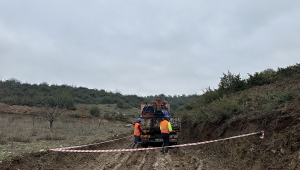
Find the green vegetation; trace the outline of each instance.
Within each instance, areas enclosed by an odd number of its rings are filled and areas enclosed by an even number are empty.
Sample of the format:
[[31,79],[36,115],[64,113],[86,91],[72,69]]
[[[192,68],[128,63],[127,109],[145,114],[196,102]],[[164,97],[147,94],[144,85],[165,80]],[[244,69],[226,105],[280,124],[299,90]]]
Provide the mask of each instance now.
[[[287,103],[295,98],[299,98],[299,85],[295,87],[291,88],[280,87],[283,82],[296,75],[300,74],[300,64],[297,64],[286,68],[280,68],[276,71],[269,69],[253,75],[249,74],[249,78],[244,80],[240,78],[240,75],[235,75],[229,72],[223,75],[220,81],[218,89],[212,90],[211,88],[207,88],[203,94],[190,102],[180,107],[177,112],[180,117],[185,121],[189,121],[194,122],[194,124],[213,122],[217,125],[219,125],[232,118],[248,114],[252,110],[262,110],[259,114],[268,113],[278,109],[284,113]],[[276,84],[276,86],[265,91],[255,91],[256,86],[268,85],[270,84]]]
[[[35,106],[42,103],[41,99],[40,101],[41,96],[46,97],[51,97],[63,91],[69,92],[73,97],[74,103],[89,104],[115,104],[119,103],[120,108],[124,108],[136,107],[142,102],[144,102],[144,98],[136,95],[123,95],[118,92],[114,93],[103,90],[94,89],[90,89],[82,87],[76,87],[65,85],[48,85],[47,83],[35,84],[32,85],[27,83],[22,83],[15,79],[10,79],[5,81],[0,81],[0,101],[7,104],[12,105],[20,105]],[[68,109],[74,109],[73,107]]]
[[[243,79],[238,75],[233,74],[229,71],[221,77],[219,84],[218,89],[212,89],[209,87],[204,90],[202,95],[181,95],[167,96],[163,94],[143,97],[135,95],[123,95],[119,92],[109,92],[104,90],[92,89],[81,87],[77,87],[65,85],[48,85],[47,83],[35,84],[22,83],[15,79],[11,79],[4,81],[0,80],[0,101],[7,104],[12,105],[43,106],[56,106],[62,109],[75,110],[81,108],[85,109],[89,111],[90,116],[112,120],[116,119],[126,121],[130,118],[136,117],[141,103],[149,102],[153,101],[156,97],[162,97],[168,101],[171,105],[171,113],[181,116],[182,120],[189,119],[197,123],[213,121],[219,124],[235,116],[246,114],[253,108],[259,108],[266,112],[285,107],[285,104],[297,96],[294,95],[299,93],[300,86],[290,89],[284,89],[279,91],[276,89],[270,89],[264,93],[254,91],[250,93],[246,91],[259,85],[278,84],[295,75],[300,73],[300,64],[296,63],[295,65],[284,68],[278,68],[277,71],[270,69],[254,73],[253,75],[249,74],[249,78]],[[54,104],[58,96],[67,98],[63,104]],[[72,117],[85,117],[87,116],[77,111]],[[197,119],[190,119],[191,115],[197,117]]]
[[[76,110],[78,105],[86,105],[85,109],[89,110],[93,110],[90,114],[95,117],[99,116],[103,113],[107,112],[111,112],[113,115],[115,111],[128,115],[132,115],[127,111],[134,111],[135,117],[141,103],[149,102],[153,101],[157,97],[164,97],[171,104],[171,108],[173,113],[177,110],[177,108],[197,97],[199,95],[183,95],[165,96],[164,94],[142,97],[135,95],[123,95],[119,92],[110,92],[103,90],[94,89],[90,89],[83,87],[77,87],[65,85],[49,85],[44,82],[38,85],[36,84],[21,83],[21,82],[15,79],[10,79],[5,81],[0,80],[0,102],[5,103],[10,105],[41,106],[51,106],[51,102],[55,103],[59,96],[65,96],[66,100],[63,107],[68,110]],[[100,113],[95,112],[94,106],[112,106],[114,107],[103,109],[100,108]],[[79,113],[76,115],[80,117]],[[62,103],[58,106],[61,107]]]
[[95,117],[99,117],[100,115],[100,111],[101,111],[97,106],[93,106],[90,110],[90,114]]

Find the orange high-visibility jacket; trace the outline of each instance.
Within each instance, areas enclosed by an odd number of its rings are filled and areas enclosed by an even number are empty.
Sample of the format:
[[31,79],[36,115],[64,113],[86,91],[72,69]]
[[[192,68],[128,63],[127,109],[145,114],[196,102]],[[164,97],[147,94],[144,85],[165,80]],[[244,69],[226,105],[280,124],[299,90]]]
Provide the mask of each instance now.
[[160,123],[160,127],[161,133],[165,133],[170,134],[171,131],[172,133],[172,127],[170,122],[166,120],[164,120]]
[[140,123],[135,123],[134,130],[134,136],[140,136],[141,134],[141,128]]

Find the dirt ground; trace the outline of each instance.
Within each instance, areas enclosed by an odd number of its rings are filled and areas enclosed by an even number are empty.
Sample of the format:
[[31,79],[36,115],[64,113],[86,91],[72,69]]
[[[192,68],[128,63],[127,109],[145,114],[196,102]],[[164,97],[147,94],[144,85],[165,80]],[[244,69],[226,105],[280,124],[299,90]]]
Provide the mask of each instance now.
[[[199,158],[198,155],[191,154],[188,148],[171,148],[168,153],[162,153],[160,149],[142,151],[126,152],[104,153],[69,153],[50,151],[26,154],[18,157],[15,157],[8,162],[3,161],[0,165],[0,169],[79,169],[91,169],[104,170],[109,169],[115,170],[120,169],[129,170],[136,169],[145,170],[152,169],[156,170],[197,169],[223,169],[220,167],[215,167],[214,163],[210,160],[205,158]],[[124,140],[116,141],[87,148],[80,148],[83,149],[91,149],[93,150],[126,148],[132,142],[132,138],[127,138]]]
[[[287,108],[289,111],[284,113],[276,112],[244,118],[238,118],[228,124],[222,137],[219,136],[221,128],[213,124],[192,126],[187,122],[182,122],[182,131],[180,135],[180,144],[211,140],[229,137],[264,130],[266,135],[264,139],[259,138],[260,134],[241,138],[206,144],[202,145],[172,148],[165,154],[161,153],[160,149],[130,152],[100,153],[69,153],[50,151],[45,151],[34,153],[29,153],[18,156],[5,159],[0,163],[0,169],[12,170],[23,169],[103,169],[120,169],[127,170],[132,169],[147,170],[153,169],[162,170],[166,169],[175,170],[189,169],[208,170],[255,169],[261,170],[268,169],[300,169],[300,108],[296,102]],[[123,140],[106,143],[79,149],[95,150],[118,149],[125,149],[134,139],[130,137]]]

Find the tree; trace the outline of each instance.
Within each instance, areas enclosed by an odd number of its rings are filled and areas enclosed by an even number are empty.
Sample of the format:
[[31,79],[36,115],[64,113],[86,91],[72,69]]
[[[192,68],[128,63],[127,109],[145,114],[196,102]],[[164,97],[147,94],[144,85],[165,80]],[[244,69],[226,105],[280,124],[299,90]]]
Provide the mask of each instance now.
[[203,96],[202,94],[200,98],[199,96],[199,100],[202,101],[200,102],[206,105],[207,104],[211,103],[211,102],[216,100],[220,98],[220,96],[217,90],[213,90],[209,87],[204,90],[202,90],[203,92]]
[[74,101],[72,95],[67,91],[61,91],[59,92],[53,96],[47,97],[42,97],[42,101],[38,108],[40,108],[42,112],[41,113],[48,122],[49,120],[49,123],[51,131],[52,131],[53,123],[57,118],[59,116],[65,111],[69,109],[74,109]]
[[254,75],[252,75],[248,73],[249,77],[246,81],[247,83],[248,88],[255,86],[261,86],[267,84],[273,83],[275,82],[277,73],[272,69],[267,69],[259,73],[257,72],[254,73]]
[[236,75],[235,75],[228,71],[228,73],[227,74],[223,73],[223,78],[222,76],[219,84],[219,88],[218,90],[220,94],[220,96],[221,96],[225,94],[228,94],[243,90],[245,89],[245,84],[246,86],[245,80],[242,80],[240,76],[240,74]]

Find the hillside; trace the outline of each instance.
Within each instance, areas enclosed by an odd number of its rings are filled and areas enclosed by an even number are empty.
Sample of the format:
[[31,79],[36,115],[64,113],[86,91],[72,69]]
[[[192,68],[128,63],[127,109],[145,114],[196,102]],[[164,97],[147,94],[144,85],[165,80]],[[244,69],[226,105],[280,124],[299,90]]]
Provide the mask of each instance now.
[[[257,136],[234,139],[227,141],[204,145],[193,148],[202,154],[201,158],[210,157],[218,162],[215,162],[225,168],[223,169],[300,169],[300,84],[300,73],[285,81],[263,86],[258,86],[231,95],[227,99],[232,101],[236,100],[247,93],[248,98],[247,102],[248,106],[246,113],[240,114],[222,122],[212,120],[205,123],[197,124],[189,119],[183,122],[184,127],[181,136],[184,140],[183,143],[188,142],[204,141],[244,134],[263,130],[265,133],[265,138],[261,139]],[[279,92],[275,94],[285,94],[289,92],[293,94],[293,99],[282,104],[278,104],[272,109],[266,108],[263,104],[262,98],[271,94],[273,95],[272,101],[275,101],[274,92]],[[206,107],[215,107],[217,103],[212,103]],[[191,113],[199,111],[198,109],[193,109],[188,111]]]

